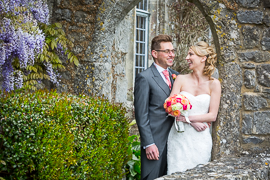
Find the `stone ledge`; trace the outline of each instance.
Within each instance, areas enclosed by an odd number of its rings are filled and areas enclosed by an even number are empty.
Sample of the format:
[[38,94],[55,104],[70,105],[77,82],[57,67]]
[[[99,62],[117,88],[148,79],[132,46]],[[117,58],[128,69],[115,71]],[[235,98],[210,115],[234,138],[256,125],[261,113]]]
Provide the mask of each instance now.
[[207,164],[203,165],[198,165],[197,167],[188,170],[184,172],[178,172],[155,179],[156,180],[187,180],[194,179],[198,180],[213,179],[227,179],[248,180],[252,179],[253,180],[257,179],[266,180],[270,179],[270,169],[269,165],[270,161],[270,155],[264,157],[240,157],[220,158],[222,159],[212,161]]

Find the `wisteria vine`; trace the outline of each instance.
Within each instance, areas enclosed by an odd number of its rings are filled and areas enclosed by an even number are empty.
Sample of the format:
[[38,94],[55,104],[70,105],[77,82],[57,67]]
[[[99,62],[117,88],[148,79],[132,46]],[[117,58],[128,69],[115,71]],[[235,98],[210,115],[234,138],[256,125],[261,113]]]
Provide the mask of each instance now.
[[[27,67],[33,65],[37,56],[42,53],[45,40],[45,35],[39,27],[37,23],[43,23],[48,24],[49,16],[49,10],[46,1],[42,0],[0,0],[0,71],[2,74],[3,80],[2,89],[9,92],[17,88],[23,88],[23,77],[30,73],[28,69],[27,71]],[[54,71],[50,62],[44,63],[46,70],[53,81],[56,82],[55,77]]]

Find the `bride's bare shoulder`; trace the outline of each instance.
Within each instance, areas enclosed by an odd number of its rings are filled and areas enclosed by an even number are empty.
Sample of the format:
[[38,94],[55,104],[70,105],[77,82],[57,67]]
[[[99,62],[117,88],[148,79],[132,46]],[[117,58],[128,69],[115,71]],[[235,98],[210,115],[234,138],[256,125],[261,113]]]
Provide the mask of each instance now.
[[221,88],[221,84],[219,80],[215,78],[214,77],[212,81],[211,79],[210,88],[212,90],[220,90]]
[[192,76],[189,74],[181,74],[177,76],[177,79],[181,81],[185,80],[190,78]]

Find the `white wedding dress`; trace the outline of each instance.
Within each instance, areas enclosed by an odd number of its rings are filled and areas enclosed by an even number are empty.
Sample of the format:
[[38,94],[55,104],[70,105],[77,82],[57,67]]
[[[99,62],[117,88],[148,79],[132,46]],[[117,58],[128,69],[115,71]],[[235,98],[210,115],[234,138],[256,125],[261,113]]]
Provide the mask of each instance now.
[[[184,122],[184,128],[185,128],[184,132],[180,133],[177,132],[174,123],[170,131],[168,139],[168,150],[167,154],[168,168],[167,174],[169,175],[175,172],[181,172],[195,167],[199,164],[205,164],[210,160],[212,147],[212,139],[210,129],[206,128],[204,131],[198,132],[190,125]],[[206,94],[203,94],[196,96],[184,91],[180,93],[184,95],[191,101],[192,108],[189,112],[189,115],[199,115],[208,113],[210,101],[210,95]]]

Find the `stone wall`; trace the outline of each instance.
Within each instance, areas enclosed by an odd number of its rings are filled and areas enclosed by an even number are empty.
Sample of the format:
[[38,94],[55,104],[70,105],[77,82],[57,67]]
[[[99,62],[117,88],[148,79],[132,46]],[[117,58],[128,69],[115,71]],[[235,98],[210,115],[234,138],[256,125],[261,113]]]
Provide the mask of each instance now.
[[224,179],[233,180],[258,180],[256,179],[264,180],[268,180],[270,177],[270,167],[269,169],[270,153],[268,157],[249,157],[249,156],[237,158],[235,157],[230,157],[220,158],[219,160],[215,160],[204,165],[198,165],[197,167],[188,170],[184,172],[178,172],[155,179],[158,180],[192,180],[192,179],[196,180],[200,179],[201,180],[212,180],[219,179],[226,180]]
[[269,110],[269,65],[270,59],[269,52],[270,48],[269,27],[269,1],[260,0],[248,1],[244,0],[232,1],[223,0],[223,1],[194,0],[193,2],[200,8],[208,21],[212,31],[218,54],[218,67],[220,75],[220,80],[222,84],[222,94],[220,108],[218,118],[213,127],[213,147],[212,158],[215,159],[222,157],[256,153],[265,153],[270,151]]
[[[219,75],[222,86],[222,94],[219,112],[217,120],[213,125],[213,147],[212,156],[213,160],[223,157],[239,156],[245,154],[269,154],[270,150],[270,46],[270,0],[190,0],[199,8],[209,23],[213,36],[218,58],[218,65]],[[76,67],[67,64],[67,71],[62,74],[61,86],[57,90],[75,93],[81,93],[103,95],[114,102],[124,102],[132,99],[132,95],[128,96],[128,87],[132,83],[126,79],[131,72],[127,65],[133,61],[127,61],[127,57],[132,59],[133,39],[134,10],[132,10],[140,0],[49,0],[51,15],[51,22],[61,22],[68,37],[74,44],[73,52],[79,57],[80,65]],[[150,39],[155,35],[161,33],[168,33],[164,24],[169,20],[165,12],[169,12],[166,5],[170,0],[150,0],[155,8],[151,10],[150,23],[151,31],[149,35]]]
[[117,102],[125,102],[127,98],[127,81],[125,75],[125,58],[128,51],[128,43],[130,40],[130,32],[132,25],[129,16],[133,16],[130,10],[140,1],[122,0],[116,1],[104,0],[99,0],[95,1],[91,0],[50,0],[49,3],[52,10],[52,15],[51,22],[61,22],[68,37],[74,44],[73,53],[79,58],[80,64],[77,68],[67,63],[67,70],[62,75],[61,84],[57,91],[61,92],[84,93],[90,95],[102,95],[111,100]]
[[[270,9],[269,0],[221,0],[217,1],[207,0],[190,0],[199,8],[210,25],[218,57],[218,65],[219,75],[222,86],[222,94],[219,113],[217,120],[213,125],[213,144],[212,159],[217,159],[221,157],[238,156],[242,154],[266,153],[270,151],[270,101],[270,27]],[[64,73],[61,87],[58,91],[70,91],[68,92],[102,95],[115,102],[124,102],[132,99],[132,93],[128,96],[128,87],[132,87],[132,69],[129,65],[133,63],[133,27],[135,10],[130,11],[140,0],[99,1],[51,0],[52,8],[52,21],[60,21],[64,26],[66,32],[75,45],[73,50],[80,60],[80,67],[67,66],[69,71]],[[171,1],[150,0],[150,40],[156,35],[162,33],[170,33],[166,24],[169,20],[167,5]]]

